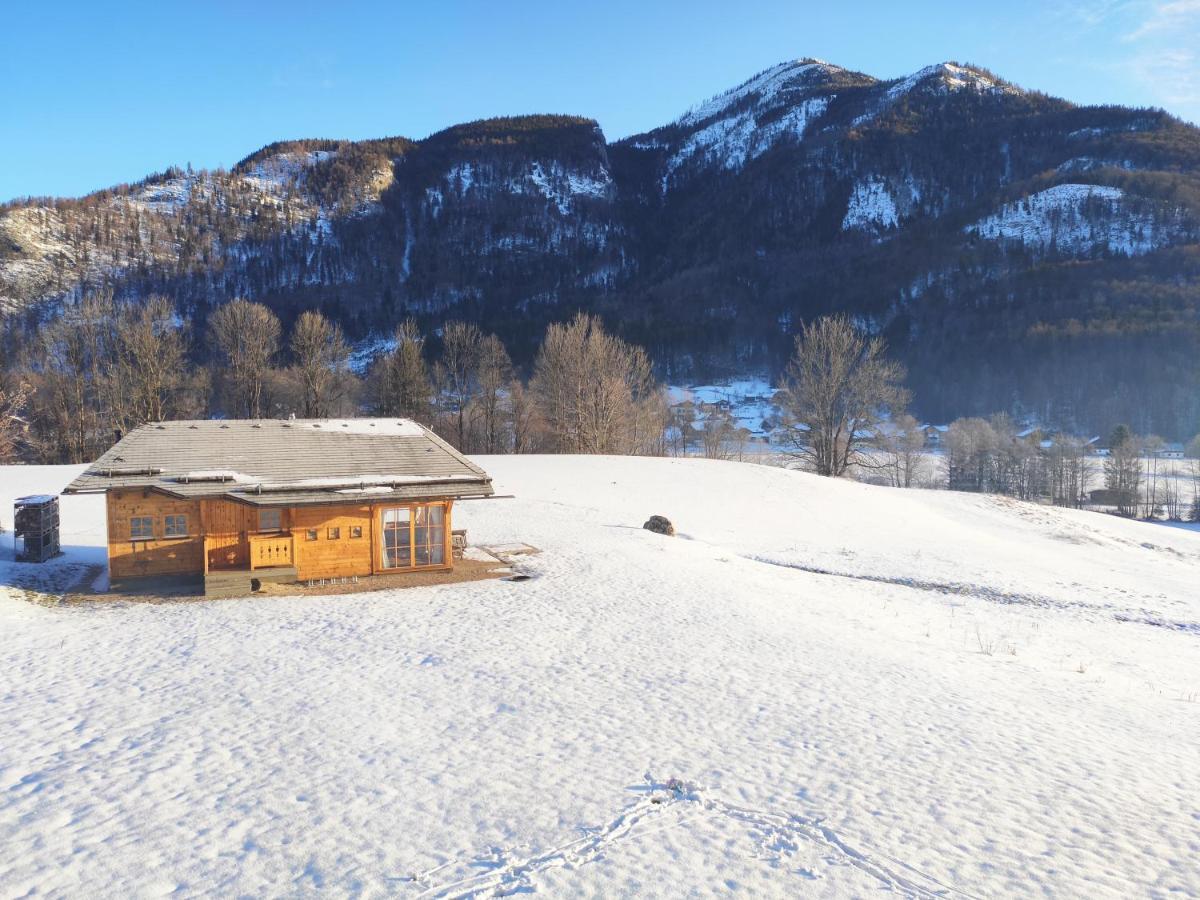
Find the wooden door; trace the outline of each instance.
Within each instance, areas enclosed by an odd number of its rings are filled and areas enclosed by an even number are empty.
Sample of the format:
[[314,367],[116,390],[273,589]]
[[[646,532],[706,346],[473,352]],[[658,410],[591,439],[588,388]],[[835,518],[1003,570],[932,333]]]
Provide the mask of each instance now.
[[219,570],[249,568],[249,549],[244,526],[244,510],[240,505],[221,500],[203,500],[202,513],[205,536],[205,547],[208,571]]

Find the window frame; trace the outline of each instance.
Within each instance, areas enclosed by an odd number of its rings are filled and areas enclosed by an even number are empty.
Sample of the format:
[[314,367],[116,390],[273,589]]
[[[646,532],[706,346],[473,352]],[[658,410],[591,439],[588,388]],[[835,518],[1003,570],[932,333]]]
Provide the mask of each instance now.
[[[274,533],[283,531],[283,524],[282,510],[279,508],[262,508],[257,511],[257,533]],[[264,515],[273,516],[277,524],[273,527],[264,527],[263,520]]]
[[340,526],[327,526],[327,540],[340,540]]
[[[129,520],[129,528],[130,540],[135,541],[154,540],[154,516],[132,516]],[[142,533],[140,527],[137,523],[148,523],[149,534]]]
[[319,540],[319,530],[314,528],[305,529],[305,538],[306,542],[314,542]]
[[361,539],[363,536],[363,527],[360,525],[351,525],[349,528],[349,539]]
[[[185,538],[189,536],[188,525],[188,518],[187,514],[178,513],[180,514],[168,514],[164,516],[164,538]],[[182,522],[182,531],[173,530],[172,524],[172,520],[178,520]]]
[[[449,526],[449,504],[445,502],[380,507],[380,566],[383,571],[408,571],[445,568],[451,564],[451,555],[447,545],[451,532]],[[388,523],[388,512],[402,512],[407,518],[407,543],[396,542],[394,546],[389,548],[388,535],[390,531],[404,533],[405,529],[397,527],[400,523]],[[403,565],[388,565],[389,549],[395,554],[404,549],[407,553],[408,563]],[[435,509],[439,521],[431,522],[427,519]],[[418,541],[418,531],[425,535],[425,540]],[[431,536],[440,533],[440,540],[430,540]],[[419,562],[422,555],[427,561]]]

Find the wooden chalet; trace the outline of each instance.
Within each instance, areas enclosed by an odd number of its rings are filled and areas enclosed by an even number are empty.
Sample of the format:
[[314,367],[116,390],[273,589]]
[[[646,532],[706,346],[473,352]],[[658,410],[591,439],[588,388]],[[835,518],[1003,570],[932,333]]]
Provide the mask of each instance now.
[[253,580],[283,582],[453,568],[451,512],[456,500],[492,496],[491,477],[431,431],[412,421],[391,419],[346,419],[342,420],[214,420],[166,422],[144,425],[129,433],[69,485],[64,494],[106,493],[109,582],[117,589],[153,589],[157,584],[194,580],[210,596],[248,593]]

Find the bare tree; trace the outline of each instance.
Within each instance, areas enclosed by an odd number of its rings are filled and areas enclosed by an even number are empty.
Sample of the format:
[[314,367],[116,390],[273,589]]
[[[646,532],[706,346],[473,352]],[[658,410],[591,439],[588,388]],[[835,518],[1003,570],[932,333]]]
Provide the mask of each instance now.
[[1091,476],[1091,469],[1085,445],[1080,439],[1062,435],[1054,436],[1046,455],[1049,478],[1049,494],[1052,503],[1059,506],[1080,507],[1088,489]]
[[784,410],[783,423],[786,452],[824,476],[841,476],[853,465],[871,468],[879,466],[867,450],[877,436],[883,415],[899,413],[908,401],[908,392],[900,385],[906,373],[901,365],[885,357],[886,347],[881,338],[865,336],[849,319],[842,315],[820,319],[808,325],[796,339],[795,352],[786,369],[779,400]]
[[513,453],[533,453],[542,450],[541,438],[545,430],[536,399],[519,380],[515,379],[510,384],[508,390],[511,425],[511,448]]
[[41,331],[42,356],[30,379],[34,387],[33,414],[39,424],[39,436],[43,455],[55,460],[76,463],[92,460],[109,443],[111,414],[111,366],[113,335],[113,307],[110,294],[86,296],[79,304],[67,308]]
[[307,418],[323,418],[331,414],[333,404],[340,398],[344,385],[344,377],[348,367],[350,350],[339,326],[325,318],[320,312],[310,310],[301,314],[291,331],[290,348],[295,361],[296,374],[300,384],[303,414]]
[[511,413],[511,409],[506,411],[505,404],[510,395],[508,387],[513,378],[513,367],[508,352],[499,338],[494,335],[486,335],[481,340],[477,355],[477,369],[475,377],[476,396],[475,405],[477,414],[479,438],[475,445],[487,453],[500,453],[507,447],[505,420]]
[[750,431],[740,425],[729,410],[721,406],[710,406],[705,412],[702,419],[703,428],[700,433],[702,451],[705,458],[725,460],[742,460],[750,435]]
[[650,362],[643,350],[605,332],[599,319],[580,313],[568,324],[551,324],[537,356],[531,387],[547,427],[551,449],[557,452],[582,453],[661,453],[665,420],[665,403],[661,387],[653,379]]
[[1109,441],[1110,449],[1104,465],[1105,485],[1108,490],[1113,492],[1118,500],[1118,510],[1122,515],[1131,516],[1136,515],[1142,472],[1140,440],[1123,424],[1115,428]]
[[924,446],[925,442],[925,435],[916,419],[907,413],[894,417],[888,424],[890,426],[882,430],[882,447],[891,472],[892,486],[910,488],[917,484],[922,476],[925,466]]
[[28,397],[29,386],[20,381],[13,385],[0,384],[0,463],[10,463],[15,457],[18,444],[27,427],[23,414]]
[[423,355],[424,340],[414,320],[409,319],[399,325],[394,335],[395,347],[378,358],[370,371],[371,390],[375,411],[380,415],[405,417],[428,423],[431,406],[432,389],[429,371]]
[[185,328],[168,298],[154,295],[140,306],[126,306],[119,310],[116,317],[114,366],[117,384],[114,416],[115,424],[123,431],[146,422],[159,422],[175,416],[180,408],[180,395],[187,381],[187,342]]
[[209,319],[210,336],[215,350],[224,367],[222,374],[228,383],[231,410],[248,418],[260,418],[263,414],[263,392],[269,371],[278,352],[281,329],[278,318],[266,306],[239,298],[231,301],[218,308]]
[[441,360],[436,368],[436,378],[439,388],[439,398],[449,417],[453,431],[450,441],[461,451],[469,452],[468,408],[476,392],[479,360],[483,336],[476,324],[459,321],[450,321],[444,326],[442,336],[443,347]]
[[668,408],[666,428],[666,440],[668,453],[673,456],[687,456],[692,445],[697,441],[698,431],[695,426],[697,415],[696,404],[689,399]]

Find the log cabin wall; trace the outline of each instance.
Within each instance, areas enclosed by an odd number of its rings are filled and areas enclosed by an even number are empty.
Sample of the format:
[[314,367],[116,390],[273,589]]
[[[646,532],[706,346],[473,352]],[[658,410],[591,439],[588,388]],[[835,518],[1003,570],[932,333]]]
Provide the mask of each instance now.
[[299,507],[290,510],[298,577],[302,579],[368,575],[373,573],[372,532],[373,515],[370,505]]
[[[207,540],[208,570],[236,569],[249,567],[249,545],[247,539],[249,535],[274,529],[260,528],[259,510],[248,505],[220,498],[208,498],[200,501],[202,529]],[[281,508],[279,530],[285,532],[291,527],[290,510]]]
[[[250,537],[262,533],[259,508],[221,498],[180,500],[152,490],[110,490],[107,495],[110,577],[116,579],[131,577],[188,574],[200,575],[204,572],[250,568]],[[385,508],[423,505],[398,502],[286,508],[280,509],[280,531],[292,533],[293,561],[299,579],[331,578],[379,573],[452,568],[451,531],[451,501],[437,502],[445,507],[444,564],[413,569],[383,569],[382,560],[381,517]],[[185,516],[187,536],[167,537],[167,516]],[[132,533],[134,519],[151,519],[152,538],[135,538]]]
[[[108,491],[106,503],[110,578],[116,579],[133,577],[201,573],[203,566],[203,543],[199,501],[175,499],[153,491],[132,489]],[[167,536],[167,516],[184,516],[186,536]],[[137,537],[133,533],[135,518],[144,528],[144,519],[151,519],[151,538],[143,537],[144,529]]]

